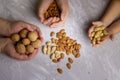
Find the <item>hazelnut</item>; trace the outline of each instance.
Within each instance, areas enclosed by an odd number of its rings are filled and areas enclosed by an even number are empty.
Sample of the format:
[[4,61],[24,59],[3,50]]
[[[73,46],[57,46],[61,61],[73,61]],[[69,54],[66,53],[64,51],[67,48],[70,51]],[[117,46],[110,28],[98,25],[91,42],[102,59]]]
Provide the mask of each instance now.
[[35,48],[39,48],[41,43],[41,42],[38,38],[37,40],[31,43],[31,45]]
[[26,49],[28,53],[32,53],[34,51],[34,47],[30,45],[27,45]]
[[12,40],[16,42],[20,40],[20,38],[19,34],[15,33],[17,34],[13,34],[11,37]]
[[32,31],[34,32],[29,32],[28,35],[29,40],[32,41],[36,41],[38,37],[38,35],[36,31]]
[[21,54],[25,54],[26,50],[25,46],[21,43],[18,43],[16,46],[16,51]]

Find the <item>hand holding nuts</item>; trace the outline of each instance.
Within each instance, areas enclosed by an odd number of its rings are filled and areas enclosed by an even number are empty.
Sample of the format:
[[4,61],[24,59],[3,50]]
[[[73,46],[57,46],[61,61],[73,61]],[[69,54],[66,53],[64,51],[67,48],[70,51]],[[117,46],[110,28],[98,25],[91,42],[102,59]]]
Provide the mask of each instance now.
[[31,54],[34,50],[35,48],[39,48],[41,44],[41,42],[38,38],[38,35],[36,31],[31,32],[26,29],[21,30],[19,33],[12,34],[11,36],[11,40],[15,42],[16,51],[20,54],[27,54],[25,55]]
[[95,27],[93,32],[91,33],[92,37],[92,40],[91,41],[93,45],[94,45],[101,41],[102,37],[109,35],[108,34],[108,33],[105,28],[104,26],[98,26],[100,27]]
[[51,17],[60,17],[60,14],[61,12],[57,5],[56,1],[53,1],[53,3],[51,3],[49,7],[45,13],[44,15],[45,19],[47,19]]

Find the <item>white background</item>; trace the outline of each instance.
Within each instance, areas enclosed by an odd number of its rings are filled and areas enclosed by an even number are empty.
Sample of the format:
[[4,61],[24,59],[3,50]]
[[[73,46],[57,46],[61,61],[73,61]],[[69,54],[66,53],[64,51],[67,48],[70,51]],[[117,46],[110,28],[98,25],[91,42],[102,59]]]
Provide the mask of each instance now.
[[[74,59],[74,63],[72,66],[71,70],[68,70],[65,65],[67,61],[67,58],[63,60],[58,64],[57,65],[51,62],[48,56],[44,55],[40,50],[37,56],[31,60],[27,61],[19,61],[11,58],[4,54],[0,54],[0,80],[120,80],[120,35],[117,35],[114,42],[110,41],[100,47],[94,48],[91,46],[90,41],[87,36],[87,31],[90,26],[91,26],[91,22],[94,20],[98,20],[102,15],[102,14],[107,6],[109,1],[107,0],[71,0],[69,1],[70,5],[70,14],[64,26],[57,28],[49,28],[48,26],[42,25],[39,21],[38,17],[36,15],[36,9],[38,1],[39,0],[0,0],[0,17],[11,20],[22,20],[38,26],[41,30],[43,34],[44,38],[44,43],[41,45],[45,44],[46,41],[50,41],[49,33],[52,31],[58,32],[59,30],[64,28],[69,36],[72,38],[77,40],[82,46],[82,48],[80,52],[82,56],[78,59]],[[64,73],[62,75],[58,74],[56,70],[59,66],[60,67],[64,69]],[[72,56],[71,56],[71,57],[75,58]]]

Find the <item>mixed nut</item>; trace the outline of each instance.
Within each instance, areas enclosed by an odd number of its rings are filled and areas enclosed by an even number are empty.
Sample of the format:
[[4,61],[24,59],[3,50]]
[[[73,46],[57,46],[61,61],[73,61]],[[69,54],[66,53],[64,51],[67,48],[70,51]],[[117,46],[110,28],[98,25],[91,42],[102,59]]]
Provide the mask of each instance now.
[[[52,60],[53,63],[57,63],[61,61],[61,60],[65,58],[65,55],[72,55],[76,58],[79,58],[80,56],[80,52],[79,54],[81,47],[81,45],[76,42],[78,41],[74,40],[66,35],[65,29],[63,29],[61,30],[60,31],[56,33],[56,37],[58,38],[52,38],[55,36],[55,32],[51,32],[50,34],[51,38],[51,43],[50,41],[45,44],[42,49],[44,54],[47,55],[49,55],[51,60]],[[75,62],[74,61],[73,59],[69,57],[68,59],[68,63],[66,65],[67,68],[70,69],[71,69],[71,65]],[[61,75],[63,72],[64,71],[60,68],[58,68],[57,70]]]

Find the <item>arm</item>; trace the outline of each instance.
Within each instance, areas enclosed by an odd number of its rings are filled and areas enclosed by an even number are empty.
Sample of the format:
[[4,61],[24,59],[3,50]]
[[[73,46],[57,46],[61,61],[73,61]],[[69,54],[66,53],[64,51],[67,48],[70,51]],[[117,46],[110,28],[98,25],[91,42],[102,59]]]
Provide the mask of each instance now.
[[119,32],[120,34],[120,18],[119,20],[115,22],[110,26],[108,27],[108,31],[114,35],[118,34]]
[[120,15],[120,0],[112,0],[104,15],[101,19],[102,20],[99,20],[103,22],[105,26],[109,26],[115,19],[116,18]]
[[0,36],[4,36],[4,34],[8,34],[8,30],[6,29],[9,29],[10,25],[10,21],[0,18]]
[[4,52],[4,48],[9,41],[9,39],[7,38],[0,38],[0,53],[3,52]]

